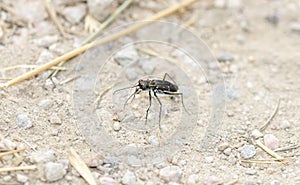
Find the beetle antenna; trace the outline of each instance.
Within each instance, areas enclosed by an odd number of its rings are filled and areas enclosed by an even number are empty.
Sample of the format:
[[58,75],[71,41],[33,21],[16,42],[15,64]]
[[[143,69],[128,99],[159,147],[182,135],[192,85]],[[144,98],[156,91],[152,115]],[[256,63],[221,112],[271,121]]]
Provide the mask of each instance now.
[[113,95],[117,92],[124,90],[134,88],[139,86],[137,85],[133,85],[135,86],[127,87],[115,90],[113,93]]

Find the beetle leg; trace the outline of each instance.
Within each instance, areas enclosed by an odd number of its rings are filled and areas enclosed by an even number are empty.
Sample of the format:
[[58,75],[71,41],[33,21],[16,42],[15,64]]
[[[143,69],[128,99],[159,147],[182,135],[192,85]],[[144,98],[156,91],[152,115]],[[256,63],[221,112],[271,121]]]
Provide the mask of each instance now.
[[146,112],[146,117],[145,124],[147,124],[147,119],[149,110],[151,106],[151,100],[152,94],[151,96],[151,91],[149,88],[149,105]]
[[160,100],[154,91],[154,95],[158,101],[160,105],[159,119],[159,128],[161,131],[161,124],[160,126],[161,119],[162,105],[161,101]]

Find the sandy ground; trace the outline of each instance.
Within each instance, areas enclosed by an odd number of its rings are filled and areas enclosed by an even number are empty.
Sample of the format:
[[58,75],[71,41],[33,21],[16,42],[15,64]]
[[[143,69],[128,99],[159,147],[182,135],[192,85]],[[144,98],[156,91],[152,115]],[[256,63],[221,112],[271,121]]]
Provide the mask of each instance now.
[[[180,26],[171,27],[169,23],[158,24],[104,46],[91,49],[82,56],[75,58],[63,66],[66,70],[61,71],[52,79],[48,78],[51,70],[42,73],[29,80],[0,91],[0,148],[1,152],[22,148],[26,150],[14,155],[6,155],[0,162],[0,170],[6,167],[36,165],[36,170],[0,172],[0,184],[87,184],[70,163],[69,158],[69,151],[72,147],[89,166],[97,184],[270,184],[300,184],[300,151],[299,146],[300,134],[300,87],[299,83],[300,31],[300,1],[237,1],[229,0],[212,2],[204,1],[198,2],[176,14],[163,19]],[[0,2],[2,6],[11,7],[17,14],[1,8],[0,70],[2,85],[5,81],[30,70],[23,67],[8,70],[7,67],[19,65],[41,65],[77,46],[88,34],[84,29],[84,20],[74,24],[67,18],[66,7],[76,6],[80,3],[61,4],[55,0],[59,18],[64,28],[69,28],[66,37],[62,37],[43,8],[23,19],[32,20],[24,23],[20,18],[24,13],[20,7],[21,1],[12,6],[9,1]],[[113,94],[115,90],[134,85],[140,79],[161,79],[165,73],[170,74],[169,82],[176,83],[183,94],[184,103],[188,110],[184,110],[179,96],[173,97],[158,95],[163,105],[162,113],[161,130],[158,126],[159,104],[153,95],[147,123],[145,125],[145,115],[148,104],[148,92],[141,92],[123,108],[126,99],[134,90],[126,90]],[[107,34],[122,29],[121,25],[147,17],[167,6],[154,1],[147,3],[133,3],[128,10],[106,30]],[[257,145],[257,141],[262,143],[286,159],[278,161]],[[153,39],[158,42],[138,42],[142,40],[151,40],[154,35],[162,35]],[[265,130],[260,128],[274,115]],[[38,2],[31,0],[31,6],[40,6]],[[99,93],[103,95],[99,102],[95,103]],[[186,24],[187,30],[176,29]],[[261,129],[260,133],[253,134],[254,129]]]

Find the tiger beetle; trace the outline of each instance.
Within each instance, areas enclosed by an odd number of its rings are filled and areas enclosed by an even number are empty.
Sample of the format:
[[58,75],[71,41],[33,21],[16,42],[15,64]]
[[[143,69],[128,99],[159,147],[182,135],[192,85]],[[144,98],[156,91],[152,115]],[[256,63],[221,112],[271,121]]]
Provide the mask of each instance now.
[[158,94],[163,94],[172,96],[173,95],[177,95],[181,96],[181,102],[186,112],[188,113],[188,112],[183,102],[183,93],[179,91],[178,87],[177,85],[166,80],[165,80],[167,76],[171,79],[172,79],[168,73],[165,73],[163,79],[161,80],[150,79],[144,80],[139,80],[137,85],[116,90],[112,93],[114,94],[119,91],[132,88],[136,88],[134,92],[134,93],[129,96],[124,104],[124,110],[130,98],[134,99],[136,94],[138,94],[142,91],[148,91],[149,95],[149,105],[146,112],[146,118],[145,123],[147,123],[147,121],[149,110],[151,106],[152,99],[152,95],[151,91],[152,91],[160,106],[159,119],[159,127],[161,130],[160,124],[161,120],[162,104],[160,100],[157,95]]

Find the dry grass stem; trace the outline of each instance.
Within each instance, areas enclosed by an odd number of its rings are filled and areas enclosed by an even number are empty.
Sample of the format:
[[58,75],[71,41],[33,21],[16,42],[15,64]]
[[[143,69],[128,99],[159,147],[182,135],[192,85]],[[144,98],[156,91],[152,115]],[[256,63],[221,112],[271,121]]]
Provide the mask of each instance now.
[[0,158],[2,158],[4,156],[14,154],[25,150],[25,148],[20,148],[22,149],[18,149],[5,152],[0,153]]
[[260,132],[262,132],[268,127],[272,120],[275,116],[278,111],[280,104],[280,99],[279,99],[277,104],[272,114],[262,127],[258,130],[260,130]]
[[282,162],[286,159],[275,152],[264,145],[263,143],[258,140],[256,142],[257,147],[258,146],[270,155],[277,159],[278,161],[282,161]]
[[112,41],[129,34],[147,25],[152,23],[151,21],[159,20],[160,19],[173,13],[179,9],[188,5],[196,1],[197,0],[187,0],[183,2],[168,8],[156,14],[150,18],[146,21],[141,22],[112,35],[106,37],[100,40],[83,46],[69,52],[43,65],[36,69],[19,76],[9,81],[4,84],[4,87],[8,88],[9,87],[16,84],[28,79],[44,71],[58,64],[63,61],[67,61],[72,58],[81,54],[92,47],[104,44]]
[[14,167],[10,167],[0,168],[0,173],[3,172],[17,171],[26,170],[33,170],[37,169],[37,166],[33,165],[29,166],[24,166]]
[[70,151],[69,159],[71,164],[79,173],[86,181],[88,184],[93,185],[97,185],[97,184],[91,172],[87,166],[77,153],[71,148]]
[[66,37],[66,32],[65,32],[63,27],[59,21],[57,17],[56,11],[53,5],[51,0],[46,0],[45,5],[47,11],[50,17],[54,23],[55,24],[62,35],[64,37]]

